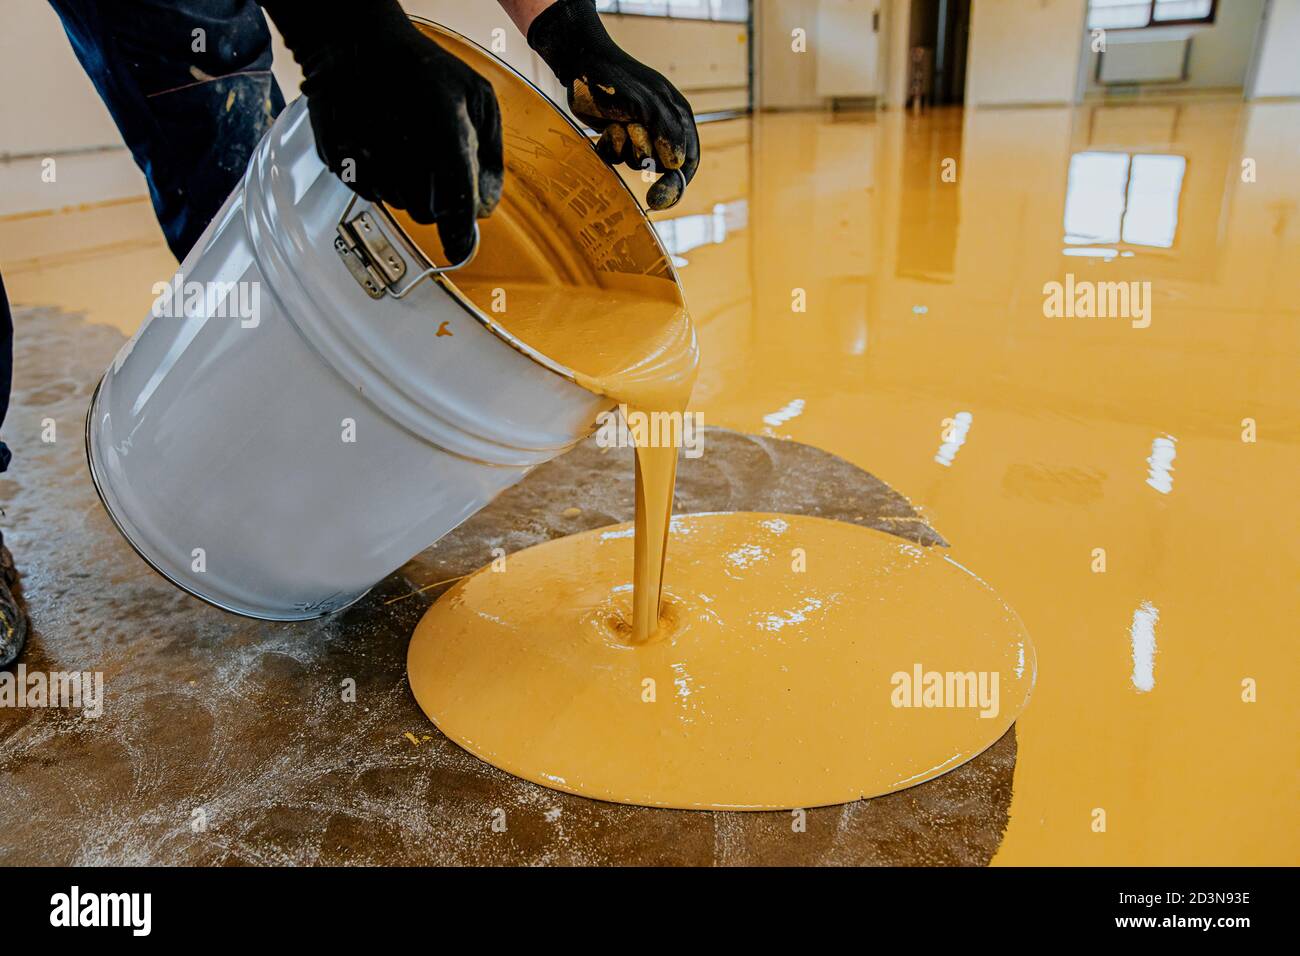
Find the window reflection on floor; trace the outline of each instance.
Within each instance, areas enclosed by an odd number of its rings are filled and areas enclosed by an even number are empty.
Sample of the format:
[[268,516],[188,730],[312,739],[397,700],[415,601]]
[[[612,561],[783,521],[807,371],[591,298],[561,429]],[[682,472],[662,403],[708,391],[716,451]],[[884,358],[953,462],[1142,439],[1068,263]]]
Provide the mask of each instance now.
[[1070,162],[1064,220],[1066,254],[1114,257],[1125,245],[1168,249],[1173,247],[1177,231],[1180,198],[1187,162],[1184,156],[1173,154],[1133,154],[1116,152],[1084,151],[1074,154]]
[[739,199],[729,202],[715,204],[711,212],[706,214],[692,214],[656,220],[653,225],[665,248],[674,257],[674,264],[680,268],[689,262],[682,256],[693,249],[706,245],[724,243],[729,235],[744,229],[748,224],[749,212],[748,199]]

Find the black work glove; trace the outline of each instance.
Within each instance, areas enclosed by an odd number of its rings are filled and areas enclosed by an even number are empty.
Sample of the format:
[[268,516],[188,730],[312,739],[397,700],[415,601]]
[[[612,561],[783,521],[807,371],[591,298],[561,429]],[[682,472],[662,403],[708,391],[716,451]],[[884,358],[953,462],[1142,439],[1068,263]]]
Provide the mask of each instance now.
[[419,224],[437,223],[445,253],[451,262],[462,261],[472,249],[474,218],[488,216],[500,200],[503,174],[503,152],[499,108],[491,85],[471,68],[416,30],[395,0],[369,0],[362,4],[332,0],[261,0],[305,74],[303,86],[318,153],[323,162],[361,197],[403,209]]
[[699,142],[692,109],[683,96],[664,76],[626,54],[608,35],[592,0],[558,0],[535,18],[528,30],[528,43],[544,60],[567,89],[570,108],[579,119],[601,132],[596,151],[611,165],[623,162],[637,169],[665,173],[648,191],[647,202],[652,209],[663,210],[676,204],[699,166]]

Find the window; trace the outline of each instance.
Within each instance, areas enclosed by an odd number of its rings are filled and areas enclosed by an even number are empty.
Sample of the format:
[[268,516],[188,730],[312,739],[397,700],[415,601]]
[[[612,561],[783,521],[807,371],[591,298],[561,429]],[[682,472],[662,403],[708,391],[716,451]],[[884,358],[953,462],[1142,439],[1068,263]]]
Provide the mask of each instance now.
[[749,0],[597,0],[596,5],[601,12],[622,14],[722,21],[747,22],[749,15]]
[[1186,157],[1170,154],[1138,154],[1087,151],[1074,154],[1070,163],[1065,210],[1065,243],[1075,249],[1066,251],[1070,255],[1099,255],[1105,257],[1117,254],[1117,248],[1096,248],[1100,246],[1142,246],[1154,248],[1172,248],[1177,230],[1180,194],[1186,168]]
[[1089,0],[1088,25],[1090,29],[1129,29],[1161,26],[1171,24],[1214,23],[1217,0]]

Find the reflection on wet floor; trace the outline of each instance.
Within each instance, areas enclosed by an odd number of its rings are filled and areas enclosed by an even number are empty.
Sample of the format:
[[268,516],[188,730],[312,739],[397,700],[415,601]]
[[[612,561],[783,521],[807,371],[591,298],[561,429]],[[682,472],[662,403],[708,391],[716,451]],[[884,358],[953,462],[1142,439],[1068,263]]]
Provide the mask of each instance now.
[[[1132,256],[1136,252],[1121,246],[1172,247],[1177,233],[1178,212],[1187,158],[1178,154],[1138,154],[1085,150],[1071,156],[1067,185],[1065,216],[1065,254],[1097,256],[1112,258],[1118,255]],[[1095,248],[1103,244],[1111,248]]]
[[[1291,818],[1297,701],[1290,622],[1298,617],[1295,476],[1300,469],[1300,268],[1299,104],[1180,103],[1057,110],[936,111],[924,117],[774,114],[705,127],[705,165],[680,207],[656,218],[678,265],[700,333],[703,363],[693,405],[711,425],[792,438],[842,455],[910,497],[970,566],[1017,609],[1039,648],[1039,685],[1017,729],[1020,750],[1009,822],[998,863],[1292,863],[1299,847]],[[129,333],[148,310],[151,286],[173,268],[145,201],[0,221],[0,260],[15,301],[76,309]],[[1150,283],[1149,326],[1125,317],[1047,316],[1047,283],[1104,296],[1110,284]]]

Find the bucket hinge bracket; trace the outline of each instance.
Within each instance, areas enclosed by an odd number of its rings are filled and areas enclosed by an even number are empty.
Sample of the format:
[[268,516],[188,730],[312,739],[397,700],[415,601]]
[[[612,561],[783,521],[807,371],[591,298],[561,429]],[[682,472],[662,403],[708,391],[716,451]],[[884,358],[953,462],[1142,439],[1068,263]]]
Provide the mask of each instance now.
[[406,271],[406,263],[379,229],[372,211],[365,211],[350,219],[344,219],[339,223],[334,245],[352,275],[372,298],[381,299],[391,284],[402,277]]
[[418,283],[428,277],[454,271],[467,265],[477,254],[479,243],[478,223],[474,224],[474,240],[472,249],[466,258],[458,264],[443,267],[431,265],[412,245],[408,250],[412,260],[427,266],[410,281],[399,287],[398,282],[408,273],[408,264],[403,255],[380,227],[380,218],[386,220],[393,235],[401,236],[401,230],[382,207],[374,206],[353,216],[352,212],[358,198],[354,194],[339,220],[334,246],[349,271],[371,298],[380,299],[387,293],[401,299]]

